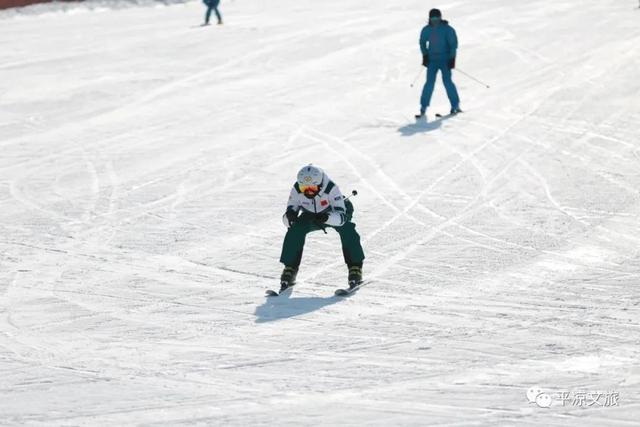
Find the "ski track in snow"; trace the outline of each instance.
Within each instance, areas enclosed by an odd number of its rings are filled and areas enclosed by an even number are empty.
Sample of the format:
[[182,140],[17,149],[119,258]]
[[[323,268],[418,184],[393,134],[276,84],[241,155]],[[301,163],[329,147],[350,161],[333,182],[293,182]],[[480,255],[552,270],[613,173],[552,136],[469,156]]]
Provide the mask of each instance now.
[[[454,71],[465,114],[414,124],[420,87],[408,88],[419,66],[417,39],[428,10],[422,2],[281,0],[276,7],[265,2],[238,0],[223,3],[224,27],[196,28],[205,10],[199,2],[157,7],[87,10],[81,6],[51,6],[52,13],[0,13],[0,228],[0,425],[448,425],[633,426],[640,415],[640,79],[640,15],[632,1],[461,1],[440,5],[459,33],[459,67],[492,85],[489,91]],[[281,241],[285,232],[280,220],[297,168],[310,162],[324,167],[345,193],[357,188],[355,219],[365,247],[367,286],[345,299],[332,296],[347,281],[337,233],[309,235],[298,282],[290,298],[263,298],[265,289],[277,287]],[[551,391],[618,391],[621,405],[615,407],[555,405],[545,410],[527,402],[525,391],[535,385]],[[438,82],[429,117],[449,107]]]

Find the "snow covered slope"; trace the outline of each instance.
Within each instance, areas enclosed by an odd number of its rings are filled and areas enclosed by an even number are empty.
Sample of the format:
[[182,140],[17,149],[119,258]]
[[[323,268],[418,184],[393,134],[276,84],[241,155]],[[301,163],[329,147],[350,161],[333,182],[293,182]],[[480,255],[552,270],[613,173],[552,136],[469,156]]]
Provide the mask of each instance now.
[[[89,11],[81,6],[34,15],[0,13],[0,425],[360,425],[636,425],[640,414],[640,15],[633,0],[456,0],[437,4],[456,28],[461,42],[457,66],[492,85],[488,90],[455,72],[465,115],[416,126],[419,90],[408,86],[421,67],[417,39],[430,5],[422,1],[336,0],[231,0],[221,2],[227,26],[199,28],[204,11],[201,4]],[[298,167],[310,162],[323,166],[345,191],[358,189],[355,218],[367,252],[365,274],[373,283],[349,299],[335,299],[332,292],[347,278],[336,233],[310,235],[297,287],[289,300],[264,300],[264,290],[277,285],[284,204]],[[620,393],[618,407],[529,404],[524,393],[534,385],[550,392],[608,391]],[[438,85],[431,115],[449,110],[443,88]]]

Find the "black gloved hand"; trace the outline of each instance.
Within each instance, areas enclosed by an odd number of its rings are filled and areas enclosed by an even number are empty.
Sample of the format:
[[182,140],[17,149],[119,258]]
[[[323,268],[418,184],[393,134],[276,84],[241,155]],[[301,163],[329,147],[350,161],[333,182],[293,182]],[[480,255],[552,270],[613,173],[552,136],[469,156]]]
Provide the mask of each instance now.
[[295,211],[291,209],[288,209],[285,213],[285,215],[289,224],[289,226],[291,226],[297,221],[298,217],[298,212]]
[[322,224],[326,223],[329,217],[329,213],[327,212],[324,212],[316,214],[315,219],[317,223]]
[[449,69],[453,69],[455,68],[456,58],[457,57],[452,57],[454,58],[449,59],[448,65]]
[[423,59],[422,64],[424,67],[428,67],[429,63],[429,59],[428,55],[423,55]]

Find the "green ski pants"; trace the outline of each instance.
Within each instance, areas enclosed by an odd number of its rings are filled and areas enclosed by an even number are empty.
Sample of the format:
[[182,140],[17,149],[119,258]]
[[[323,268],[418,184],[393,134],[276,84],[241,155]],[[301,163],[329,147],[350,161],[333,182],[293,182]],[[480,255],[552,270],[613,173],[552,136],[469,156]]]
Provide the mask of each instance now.
[[288,230],[284,240],[280,261],[286,266],[298,268],[301,262],[306,236],[310,232],[322,230],[325,228],[332,228],[336,230],[340,236],[343,254],[345,263],[350,266],[355,265],[361,265],[365,257],[360,241],[360,237],[355,228],[355,224],[349,221],[340,227],[336,227],[325,225],[321,225],[315,222],[315,215],[305,212],[298,219]]

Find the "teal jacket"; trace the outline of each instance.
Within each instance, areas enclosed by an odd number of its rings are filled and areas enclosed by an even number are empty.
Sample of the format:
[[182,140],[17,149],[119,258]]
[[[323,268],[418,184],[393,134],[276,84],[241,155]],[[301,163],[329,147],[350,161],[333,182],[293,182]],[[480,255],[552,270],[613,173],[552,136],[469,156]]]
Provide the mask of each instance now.
[[449,25],[447,21],[443,21],[436,26],[428,25],[422,29],[420,37],[420,47],[423,55],[429,55],[430,61],[447,60],[454,58],[456,55],[458,44],[457,36],[454,28]]

